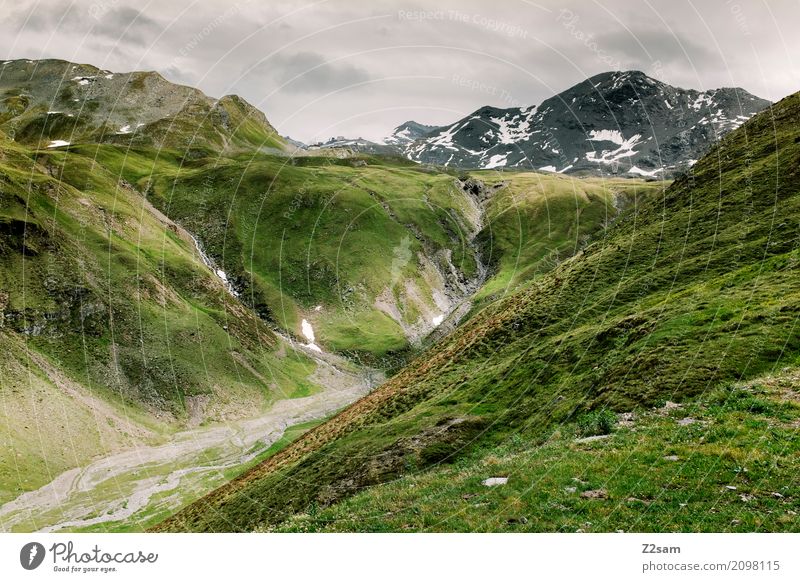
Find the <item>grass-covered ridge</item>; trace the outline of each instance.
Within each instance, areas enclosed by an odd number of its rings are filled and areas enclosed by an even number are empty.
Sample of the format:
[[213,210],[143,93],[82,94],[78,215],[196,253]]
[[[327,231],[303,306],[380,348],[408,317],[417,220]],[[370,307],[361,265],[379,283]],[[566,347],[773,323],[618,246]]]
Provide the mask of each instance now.
[[483,255],[490,270],[490,277],[475,296],[476,304],[481,305],[510,293],[554,268],[578,252],[613,223],[621,211],[630,205],[643,202],[659,195],[665,186],[666,182],[607,177],[578,179],[551,173],[475,171],[470,174],[481,182],[485,191],[490,193],[485,200],[485,214],[479,239]]
[[[294,515],[334,503],[368,486],[409,475],[434,464],[451,462],[482,447],[500,446],[515,434],[533,444],[545,442],[555,426],[576,421],[592,409],[607,408],[620,412],[642,409],[666,400],[686,402],[737,381],[753,378],[780,366],[797,364],[800,347],[796,326],[800,303],[796,272],[800,218],[800,95],[794,95],[774,105],[728,136],[661,196],[630,205],[603,236],[522,289],[475,314],[462,328],[418,359],[377,390],[253,470],[174,516],[157,529],[203,531],[249,530],[276,526]],[[692,529],[692,524],[675,519],[658,522],[661,529]]]
[[4,61],[0,67],[0,129],[17,141],[33,147],[49,147],[51,142],[86,143],[111,143],[159,148],[178,148],[193,157],[210,151],[227,155],[255,149],[280,152],[289,148],[263,114],[238,96],[228,95],[218,99],[209,98],[196,88],[171,83],[156,72],[115,73],[92,66],[55,59],[33,60]]

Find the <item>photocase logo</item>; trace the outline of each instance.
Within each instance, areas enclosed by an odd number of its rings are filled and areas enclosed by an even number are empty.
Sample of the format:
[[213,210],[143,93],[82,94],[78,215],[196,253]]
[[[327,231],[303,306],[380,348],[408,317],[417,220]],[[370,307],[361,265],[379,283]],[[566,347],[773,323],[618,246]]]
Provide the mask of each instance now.
[[20,552],[20,562],[23,568],[27,570],[33,570],[40,566],[45,557],[45,549],[43,545],[37,542],[30,542],[23,546]]

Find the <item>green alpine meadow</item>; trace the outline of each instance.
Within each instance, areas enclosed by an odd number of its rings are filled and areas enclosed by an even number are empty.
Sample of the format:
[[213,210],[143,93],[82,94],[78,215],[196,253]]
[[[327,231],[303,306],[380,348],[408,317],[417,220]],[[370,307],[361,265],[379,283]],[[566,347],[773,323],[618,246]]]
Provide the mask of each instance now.
[[[800,402],[796,382],[799,346],[797,277],[800,200],[800,93],[779,101],[725,137],[684,174],[654,189],[629,187],[615,194],[622,210],[598,225],[565,255],[557,245],[536,261],[536,244],[551,241],[533,228],[519,254],[536,266],[527,278],[502,294],[492,293],[492,286],[517,275],[505,271],[501,254],[485,298],[451,334],[429,347],[377,389],[280,452],[152,528],[156,531],[657,531],[797,531]],[[530,175],[503,175],[512,193],[515,181],[532,179]],[[593,200],[581,178],[572,187]],[[560,260],[544,261],[553,252]]]
[[[281,134],[263,110],[234,93],[214,98],[163,70],[122,73],[61,59],[7,59],[0,68],[0,532],[799,532],[800,524],[800,92],[771,103],[740,88],[682,89],[638,70],[599,72],[535,105],[485,106],[447,126],[406,121],[381,141],[341,136],[306,144]],[[311,53],[298,58],[321,87],[332,81]],[[283,85],[291,87],[298,77],[269,70]],[[356,67],[339,71],[368,86]]]

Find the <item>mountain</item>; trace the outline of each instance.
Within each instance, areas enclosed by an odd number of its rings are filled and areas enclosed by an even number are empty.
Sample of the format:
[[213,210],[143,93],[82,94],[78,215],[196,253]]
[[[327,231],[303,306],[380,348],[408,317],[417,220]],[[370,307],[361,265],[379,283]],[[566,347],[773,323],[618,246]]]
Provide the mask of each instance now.
[[407,121],[396,128],[389,137],[385,138],[382,144],[361,138],[349,138],[342,136],[333,137],[325,141],[314,143],[309,147],[317,149],[339,149],[353,153],[363,153],[392,156],[403,155],[403,147],[439,129],[438,127],[420,124],[413,121]]
[[[770,103],[739,88],[725,88],[701,92],[676,88],[649,77],[638,71],[601,73],[535,106],[505,109],[487,106],[450,125],[425,131],[423,126],[410,122],[399,127],[386,141],[402,147],[407,157],[417,162],[464,168],[514,168],[564,172],[614,173],[655,177],[663,170],[666,174],[688,167],[724,134],[738,127]],[[398,139],[398,130],[406,136],[414,141]]]
[[[72,528],[127,524],[156,517],[205,493],[263,455],[286,434],[295,436],[365,393],[389,368],[399,365],[477,284],[475,206],[451,175],[425,172],[403,159],[393,161],[365,156],[343,160],[308,153],[293,159],[262,114],[234,95],[216,101],[191,88],[169,83],[154,73],[117,74],[63,61],[11,61],[0,72],[4,108],[0,117],[0,386],[4,403],[0,456],[0,529],[34,530],[66,523]],[[93,484],[89,489],[69,486],[78,470]]]
[[[149,527],[222,485],[226,486],[162,526],[174,529],[324,529],[349,498],[367,516],[384,501],[371,485],[399,478],[394,493],[413,505],[432,504],[431,517],[475,494],[484,466],[508,470],[507,458],[530,472],[508,488],[527,487],[554,447],[565,455],[575,452],[574,432],[609,431],[614,413],[634,413],[643,423],[606,441],[628,449],[642,432],[685,443],[671,414],[694,407],[689,427],[721,424],[716,439],[690,435],[701,465],[721,456],[720,478],[746,478],[744,452],[767,422],[778,467],[750,464],[748,472],[792,504],[798,493],[783,485],[797,470],[787,432],[796,421],[790,367],[775,378],[765,376],[773,366],[793,365],[799,348],[790,326],[796,314],[796,225],[797,97],[785,100],[734,132],[674,184],[617,177],[583,177],[509,170],[444,171],[344,144],[293,152],[262,115],[237,96],[214,99],[150,73],[116,74],[85,65],[49,60],[0,63],[0,386],[4,402],[0,457],[0,527],[5,530],[128,530]],[[781,498],[772,496],[752,511],[764,528],[785,529]],[[415,498],[415,478],[421,470],[430,483],[450,482],[464,491]],[[739,425],[748,429],[724,456],[717,445]],[[658,472],[644,471],[609,489],[613,495]],[[680,509],[677,492],[661,513],[667,526]],[[375,528],[432,526],[387,519]],[[696,480],[675,491],[711,491]],[[701,498],[693,515],[713,515]],[[613,454],[597,474],[612,476]],[[655,442],[636,460],[651,463]],[[658,407],[669,397],[686,408]],[[407,125],[408,134],[438,130]],[[463,473],[445,472],[454,458]],[[737,408],[719,410],[734,395]],[[577,455],[565,471],[588,460]]]
[[441,129],[440,127],[420,124],[414,121],[408,121],[395,128],[391,134],[384,141],[386,144],[398,146],[405,146],[413,142]]
[[381,144],[361,138],[349,138],[342,136],[337,136],[324,141],[316,142],[307,147],[311,150],[336,150],[345,155],[351,156],[359,153],[363,153],[377,155],[396,156],[401,155],[401,151],[394,147],[385,144]]
[[[241,139],[236,127],[208,114],[214,103],[197,91],[142,73],[151,92],[116,106],[115,74],[60,61],[10,63],[6,87],[26,105],[4,119],[0,140],[0,370],[6,413],[0,436],[9,446],[0,451],[0,523],[5,530],[143,528],[213,489],[364,394],[431,343],[451,333],[470,313],[540,276],[575,254],[638,196],[658,196],[661,184],[631,180],[581,179],[578,199],[569,177],[521,173],[498,179],[494,171],[460,175],[421,167],[403,158],[309,149],[292,156],[282,147],[263,147],[264,123]],[[76,86],[93,88],[91,112],[64,108],[62,113],[86,118],[78,131],[40,135],[31,129],[47,112],[64,74],[96,77]],[[152,120],[132,134],[109,133],[107,127],[138,119]],[[166,135],[153,130],[173,119],[182,120]],[[73,142],[68,146],[46,147],[57,138]],[[247,108],[238,97],[224,101]],[[210,131],[194,135],[206,122]]]
[[61,147],[78,142],[111,143],[187,149],[202,148],[232,152],[244,149],[261,148],[283,151],[287,146],[262,113],[238,96],[230,95],[217,99],[210,98],[197,89],[171,83],[155,72],[114,73],[88,65],[58,60],[12,60],[0,64],[0,129],[16,141],[35,147]]
[[[273,408],[278,401],[320,395],[339,397],[328,392],[332,384],[317,378],[331,367],[283,336],[232,294],[221,269],[213,264],[191,232],[156,209],[116,168],[127,166],[150,175],[196,171],[196,163],[171,150],[104,144],[84,144],[40,150],[12,141],[0,132],[0,384],[4,405],[0,435],[0,522],[3,528],[22,527],[28,531],[49,525],[48,518],[68,520],[68,489],[63,489],[48,510],[52,480],[67,478],[92,461],[117,454],[123,456],[97,473],[96,497],[110,480],[124,488],[146,487],[156,465],[167,472],[193,467],[189,481],[183,480],[185,496],[210,477],[206,469],[197,470],[205,447],[226,449],[231,443],[218,432],[205,433],[211,440],[196,439],[204,428],[223,423],[231,425]],[[252,440],[243,429],[242,450],[230,450],[214,471],[229,462],[245,462],[254,451],[269,448]],[[13,500],[44,487],[34,512],[14,509]],[[191,436],[164,458],[158,446],[187,430]],[[357,374],[340,366],[339,378],[358,386]],[[111,516],[135,508],[110,502]],[[91,507],[84,497],[74,501],[77,506]],[[134,459],[123,454],[132,449],[137,452]]]
[[303,142],[294,139],[288,136],[281,136],[284,141],[292,148],[296,150],[305,150],[308,146]]
[[615,531],[796,531],[795,506],[800,493],[796,479],[800,447],[795,434],[800,415],[797,385],[800,342],[796,329],[800,306],[796,267],[800,254],[800,129],[800,93],[771,106],[723,138],[685,174],[656,196],[636,197],[581,249],[546,272],[471,314],[464,323],[377,389],[259,465],[163,522],[158,531],[344,530],[467,531],[471,528],[540,531]]

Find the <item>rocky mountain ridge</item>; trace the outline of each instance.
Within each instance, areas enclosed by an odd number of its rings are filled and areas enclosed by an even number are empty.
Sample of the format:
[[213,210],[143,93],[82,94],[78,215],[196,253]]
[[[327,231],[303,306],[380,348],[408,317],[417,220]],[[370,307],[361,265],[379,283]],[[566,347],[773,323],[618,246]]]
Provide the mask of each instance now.
[[462,168],[511,168],[540,170],[562,173],[623,174],[653,177],[670,174],[690,166],[717,140],[769,105],[769,101],[757,97],[740,88],[724,88],[706,91],[688,90],[674,87],[652,78],[639,71],[601,73],[592,77],[546,100],[537,106],[503,109],[485,106],[452,124],[422,132],[425,126],[411,121],[398,126],[384,142],[399,147],[409,159],[422,163]]

